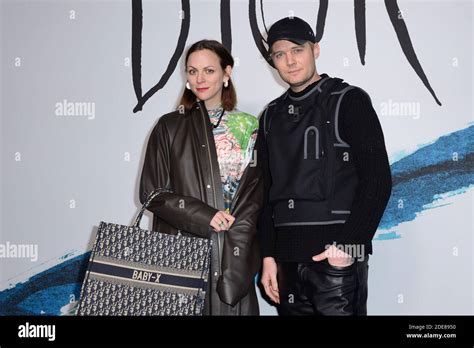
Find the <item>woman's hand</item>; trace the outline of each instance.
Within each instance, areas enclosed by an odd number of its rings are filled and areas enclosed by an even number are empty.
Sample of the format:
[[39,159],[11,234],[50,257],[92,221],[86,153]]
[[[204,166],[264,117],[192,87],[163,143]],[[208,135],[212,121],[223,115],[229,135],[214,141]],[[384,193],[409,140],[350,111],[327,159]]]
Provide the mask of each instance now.
[[213,227],[216,232],[219,232],[229,230],[235,220],[233,216],[229,214],[224,211],[218,211],[212,219],[209,226]]

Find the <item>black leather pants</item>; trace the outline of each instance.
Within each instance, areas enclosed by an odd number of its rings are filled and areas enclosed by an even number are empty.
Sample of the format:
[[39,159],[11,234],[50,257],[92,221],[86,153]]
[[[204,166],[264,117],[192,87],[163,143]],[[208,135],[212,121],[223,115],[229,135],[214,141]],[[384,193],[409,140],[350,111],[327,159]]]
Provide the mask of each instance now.
[[324,315],[328,316],[351,315],[367,315],[366,305],[367,299],[368,267],[368,254],[362,262],[356,259],[353,264],[347,267],[339,267],[331,266],[326,259],[319,262],[304,263],[290,262],[277,263],[277,273],[280,298],[280,304],[278,308],[279,315]]

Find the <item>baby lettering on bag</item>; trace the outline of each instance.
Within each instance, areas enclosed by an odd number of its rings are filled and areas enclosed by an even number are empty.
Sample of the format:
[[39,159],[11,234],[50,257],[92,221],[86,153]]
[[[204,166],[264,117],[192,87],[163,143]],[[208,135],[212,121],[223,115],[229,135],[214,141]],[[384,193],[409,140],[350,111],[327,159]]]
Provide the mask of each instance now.
[[151,272],[134,270],[133,272],[132,279],[135,280],[139,280],[151,282],[159,283],[159,282],[161,275],[160,273]]

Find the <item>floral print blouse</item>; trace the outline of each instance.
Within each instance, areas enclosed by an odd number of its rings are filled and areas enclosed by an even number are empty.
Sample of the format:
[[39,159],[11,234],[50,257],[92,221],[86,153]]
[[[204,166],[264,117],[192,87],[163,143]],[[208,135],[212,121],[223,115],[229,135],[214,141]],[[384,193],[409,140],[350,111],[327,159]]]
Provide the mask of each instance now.
[[[258,130],[258,118],[252,115],[235,109],[231,111],[225,111],[218,126],[213,129],[214,138],[216,147],[224,198],[224,206],[226,211],[229,212],[231,204],[238,187],[240,180],[245,169],[251,160]],[[222,106],[213,109],[207,110],[212,124],[216,125],[223,110]]]

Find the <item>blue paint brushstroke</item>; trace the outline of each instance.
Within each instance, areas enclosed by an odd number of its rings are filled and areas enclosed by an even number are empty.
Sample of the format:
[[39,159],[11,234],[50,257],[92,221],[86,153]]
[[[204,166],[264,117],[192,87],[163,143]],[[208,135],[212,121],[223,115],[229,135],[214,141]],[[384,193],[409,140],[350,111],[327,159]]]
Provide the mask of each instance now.
[[87,252],[83,254],[59,264],[35,275],[24,283],[19,283],[15,287],[0,292],[0,315],[60,315],[62,307],[66,306],[70,301],[72,294],[75,299],[79,299],[82,282],[84,278],[91,252]]
[[[427,209],[437,208],[443,204],[432,205],[433,201],[466,192],[474,183],[473,159],[474,155],[474,125],[465,129],[446,135],[392,164],[393,187],[391,197],[379,227],[383,230],[392,229],[401,223],[414,220],[417,214]],[[0,315],[59,315],[64,314],[64,309],[70,301],[72,295],[77,300],[80,294],[81,286],[87,267],[90,251],[71,259],[67,260],[53,267],[34,276],[24,283],[18,284],[14,287],[0,292]],[[377,235],[376,240],[389,240],[401,237],[395,230]],[[399,200],[403,200],[403,209],[398,208]],[[458,155],[457,161],[452,160],[455,151]]]
[[[391,165],[393,183],[392,194],[378,229],[387,230],[393,228],[401,223],[414,220],[418,214],[427,209],[431,209],[430,205],[434,200],[438,199],[440,194],[449,193],[453,195],[464,193],[474,184],[474,125],[444,136]],[[390,230],[387,234],[379,234],[374,240],[382,240],[400,238],[399,234]],[[403,208],[398,208],[401,201]]]
[[419,149],[410,155],[392,164],[391,168],[392,176],[396,177],[401,174],[413,172],[422,168],[443,163],[447,161],[452,162],[452,153],[457,152],[459,161],[465,159],[468,155],[472,155],[474,150],[474,124],[464,129],[445,135],[428,145]]

